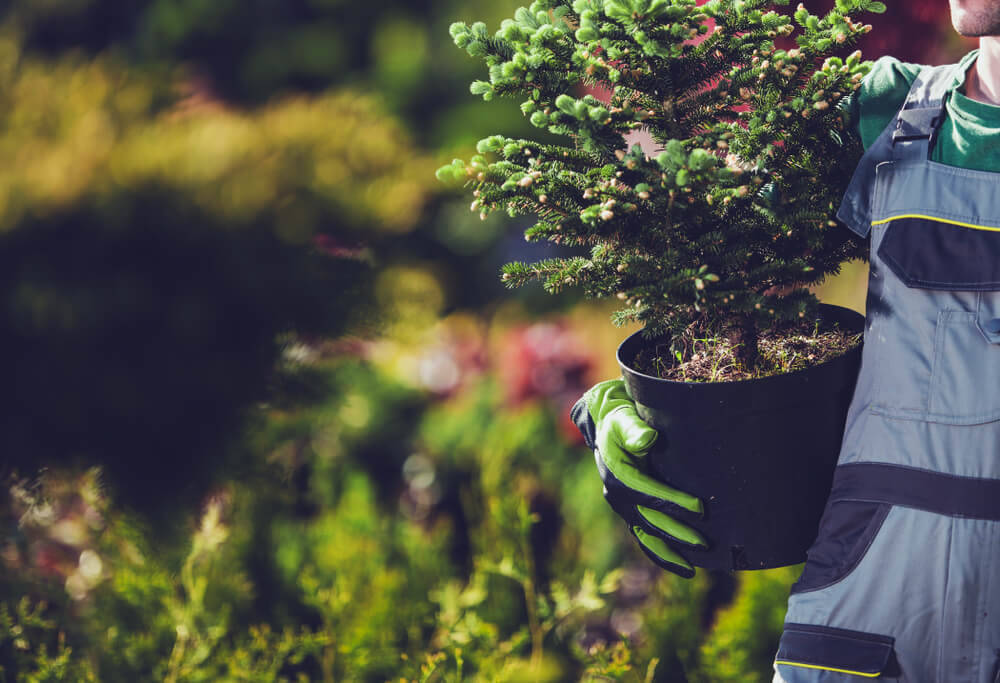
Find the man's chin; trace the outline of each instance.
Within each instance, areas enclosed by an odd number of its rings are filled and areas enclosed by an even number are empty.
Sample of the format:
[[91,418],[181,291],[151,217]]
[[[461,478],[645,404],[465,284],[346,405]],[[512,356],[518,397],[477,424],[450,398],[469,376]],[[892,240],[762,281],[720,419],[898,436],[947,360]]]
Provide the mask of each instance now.
[[957,6],[953,0],[951,10],[951,17],[954,30],[963,37],[976,38],[990,36],[1000,36],[1000,11],[996,10],[989,12],[971,12]]
[[953,24],[954,30],[961,36],[967,38],[979,38],[989,34],[986,33],[981,33],[974,29],[970,29],[958,26]]

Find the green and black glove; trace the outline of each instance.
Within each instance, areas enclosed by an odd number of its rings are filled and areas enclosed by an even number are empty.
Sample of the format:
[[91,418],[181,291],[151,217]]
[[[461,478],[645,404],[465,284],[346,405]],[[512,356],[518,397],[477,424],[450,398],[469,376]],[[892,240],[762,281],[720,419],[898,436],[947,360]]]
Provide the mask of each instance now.
[[688,578],[694,576],[694,569],[680,552],[686,547],[703,547],[708,544],[698,532],[671,516],[681,509],[700,515],[704,513],[702,502],[697,498],[668,486],[642,472],[639,464],[658,436],[658,432],[641,420],[636,411],[635,404],[627,393],[622,378],[599,383],[587,391],[572,408],[571,417],[594,452],[599,473],[604,484],[604,496],[615,512],[625,520],[642,549],[651,560],[662,568]]

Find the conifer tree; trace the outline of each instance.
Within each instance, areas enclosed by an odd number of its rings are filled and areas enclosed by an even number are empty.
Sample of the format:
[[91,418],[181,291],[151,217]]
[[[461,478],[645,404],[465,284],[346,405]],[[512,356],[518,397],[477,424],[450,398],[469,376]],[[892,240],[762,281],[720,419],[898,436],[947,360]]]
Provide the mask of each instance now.
[[[625,306],[614,315],[615,322],[641,321],[648,338],[669,334],[673,351],[686,348],[685,339],[726,334],[739,343],[739,358],[753,368],[760,331],[815,315],[818,300],[806,287],[836,273],[845,260],[866,257],[863,247],[832,219],[860,152],[844,133],[841,102],[855,90],[870,67],[857,51],[841,57],[870,27],[855,19],[860,11],[884,12],[884,4],[870,0],[841,0],[822,18],[800,4],[791,16],[776,10],[788,0],[711,0],[699,7],[694,0],[574,0],[571,7],[556,0],[535,0],[491,35],[483,23],[454,23],[449,30],[457,46],[486,62],[490,79],[472,82],[471,92],[488,100],[498,96],[524,98],[520,108],[535,126],[570,139],[564,146],[494,135],[482,139],[469,163],[459,159],[437,170],[440,180],[474,185],[472,208],[482,217],[501,209],[511,216],[534,213],[539,220],[525,232],[526,239],[590,247],[590,255],[505,265],[501,279],[512,288],[539,279],[550,293],[578,285],[591,297],[616,296]],[[644,128],[664,151],[651,158],[636,143],[626,150],[623,134]],[[573,96],[584,85],[612,91],[608,104],[591,95]]]

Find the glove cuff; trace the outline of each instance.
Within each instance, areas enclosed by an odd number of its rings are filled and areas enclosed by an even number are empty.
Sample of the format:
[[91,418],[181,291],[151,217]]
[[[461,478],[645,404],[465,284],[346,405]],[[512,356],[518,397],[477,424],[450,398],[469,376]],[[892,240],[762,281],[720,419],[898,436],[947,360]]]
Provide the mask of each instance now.
[[570,412],[570,417],[581,433],[588,448],[592,450],[596,449],[596,425],[591,415],[588,405],[587,396],[585,395],[578,400],[573,406]]

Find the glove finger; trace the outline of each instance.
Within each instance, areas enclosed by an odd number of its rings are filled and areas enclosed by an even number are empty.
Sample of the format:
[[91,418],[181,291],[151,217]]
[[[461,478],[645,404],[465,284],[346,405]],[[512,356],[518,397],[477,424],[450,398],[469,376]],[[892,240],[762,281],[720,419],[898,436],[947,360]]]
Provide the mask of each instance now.
[[627,404],[619,407],[604,418],[609,421],[609,427],[617,441],[625,450],[638,457],[644,457],[659,435],[658,431],[651,427],[641,419],[632,404]]
[[644,522],[650,527],[649,531],[659,535],[665,535],[670,539],[691,546],[707,547],[708,544],[702,535],[694,529],[682,523],[658,510],[653,509],[637,504],[636,510]]
[[677,552],[671,548],[661,539],[644,531],[641,527],[633,525],[632,532],[636,537],[643,552],[656,564],[662,568],[686,578],[692,578],[695,572],[693,567]]
[[[605,440],[603,447],[598,449],[599,461],[619,484],[645,497],[644,499],[635,501],[652,506],[658,506],[659,501],[650,499],[657,499],[671,503],[696,514],[703,514],[703,503],[696,497],[667,485],[641,472],[630,456],[610,440]],[[601,472],[607,486],[606,472]]]

